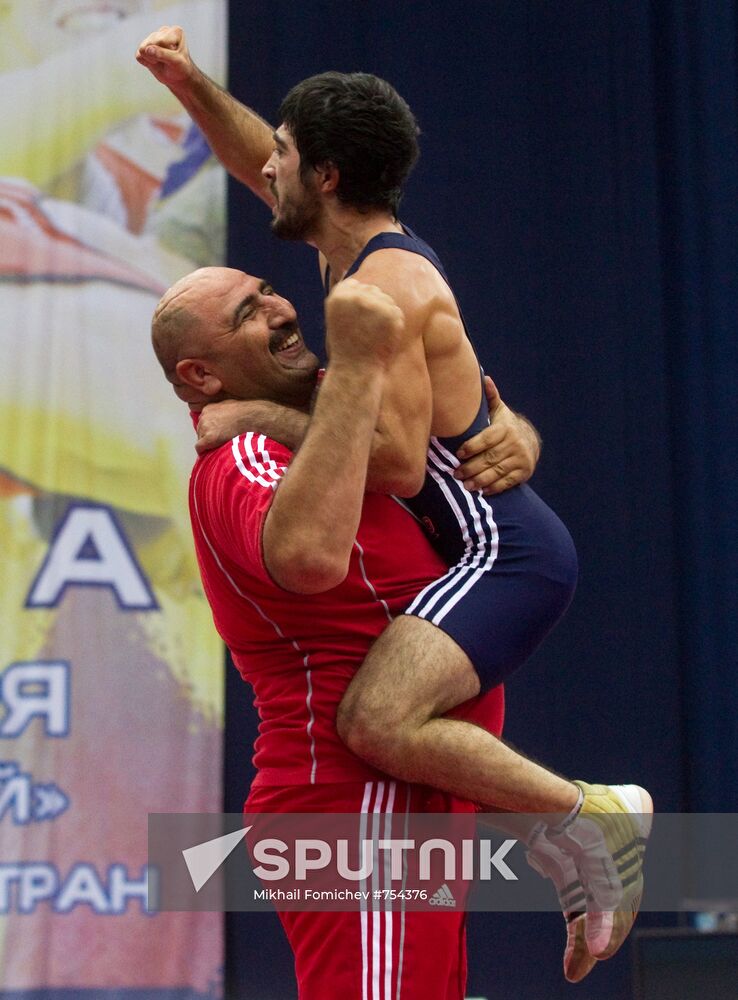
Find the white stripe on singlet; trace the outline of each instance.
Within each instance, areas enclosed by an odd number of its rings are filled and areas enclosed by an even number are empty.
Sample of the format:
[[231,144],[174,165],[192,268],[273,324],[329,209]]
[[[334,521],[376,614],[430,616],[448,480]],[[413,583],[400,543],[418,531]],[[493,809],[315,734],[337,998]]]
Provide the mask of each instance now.
[[[315,741],[312,730],[315,720],[312,708],[312,674],[309,661],[309,654],[302,651],[296,640],[287,638],[278,624],[266,614],[256,601],[242,591],[223,565],[219,556],[208,536],[201,518],[197,497],[197,487],[202,465],[195,472],[192,487],[193,506],[202,536],[216,564],[236,594],[251,605],[265,622],[272,626],[279,638],[289,643],[301,658],[307,674],[307,685],[306,706],[308,714],[306,733],[309,743],[311,764],[310,783],[315,784],[318,764]],[[244,470],[251,481],[257,481]],[[237,439],[234,438],[233,446],[235,450]],[[238,466],[239,455],[235,461]],[[269,486],[273,484],[260,484]]]
[[465,551],[461,560],[442,577],[427,586],[408,607],[407,612],[427,619],[438,626],[445,617],[478,580],[495,564],[499,547],[499,536],[491,505],[480,495],[471,493],[449,475],[458,465],[458,460],[435,438],[431,438],[427,471],[437,484],[455,517],[465,545]]

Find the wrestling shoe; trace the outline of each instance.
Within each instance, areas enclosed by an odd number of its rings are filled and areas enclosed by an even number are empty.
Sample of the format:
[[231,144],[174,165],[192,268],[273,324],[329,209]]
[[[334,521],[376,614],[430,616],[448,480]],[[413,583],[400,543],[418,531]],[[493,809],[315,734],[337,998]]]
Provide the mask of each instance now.
[[614,955],[629,934],[639,910],[643,889],[643,862],[647,840],[651,830],[654,805],[648,792],[636,785],[605,786],[576,781],[583,794],[582,806],[576,817],[563,828],[547,829],[546,838],[571,857],[577,874],[586,891],[585,939],[589,954],[595,959],[606,959]]
[[539,875],[552,881],[557,891],[562,912],[566,922],[567,937],[563,961],[564,974],[567,981],[574,983],[582,980],[592,969],[598,961],[588,951],[585,936],[586,893],[578,876],[572,857],[549,841],[545,835],[545,827],[541,823],[541,827],[529,842],[526,857],[528,863]]

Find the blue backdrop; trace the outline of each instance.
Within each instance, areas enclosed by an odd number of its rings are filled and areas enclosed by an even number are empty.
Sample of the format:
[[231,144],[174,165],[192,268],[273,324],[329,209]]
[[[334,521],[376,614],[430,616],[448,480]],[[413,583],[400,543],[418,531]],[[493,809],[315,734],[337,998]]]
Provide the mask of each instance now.
[[[579,549],[581,571],[578,595],[564,623],[509,687],[508,738],[526,752],[571,775],[646,784],[660,810],[738,811],[738,678],[733,624],[736,614],[736,351],[731,339],[737,308],[736,6],[727,0],[644,0],[396,4],[387,0],[299,5],[279,0],[231,4],[231,90],[272,121],[281,96],[300,78],[327,69],[372,71],[389,79],[408,100],[422,124],[422,155],[403,204],[402,217],[434,246],[444,261],[488,372],[496,378],[506,401],[532,418],[543,435],[544,449],[535,487],[567,522]],[[573,995],[559,974],[563,928],[557,915],[473,918],[469,994],[554,999]],[[320,342],[322,305],[313,251],[277,242],[267,235],[268,212],[235,185],[231,191],[230,263],[268,277],[295,302],[314,346]],[[240,918],[229,925],[234,998],[270,997],[276,969],[290,967],[286,947],[262,918]],[[248,780],[247,760],[253,725],[237,678],[231,690],[227,777],[229,808],[238,809]],[[628,948],[577,988],[578,997],[621,999],[629,993]],[[268,954],[263,989],[254,979],[254,963]]]

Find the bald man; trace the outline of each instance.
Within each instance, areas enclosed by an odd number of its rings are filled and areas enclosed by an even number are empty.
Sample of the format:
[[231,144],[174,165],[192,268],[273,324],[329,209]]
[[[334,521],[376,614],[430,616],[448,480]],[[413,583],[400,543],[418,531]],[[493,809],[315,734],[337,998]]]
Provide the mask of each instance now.
[[[336,733],[336,717],[343,695],[374,639],[420,590],[443,572],[443,564],[429,548],[414,520],[392,498],[365,492],[386,379],[403,332],[403,317],[391,298],[374,287],[349,280],[338,284],[326,302],[327,348],[331,359],[311,417],[309,412],[318,373],[317,359],[304,345],[293,306],[262,280],[230,269],[208,267],[182,280],[165,295],[156,311],[152,328],[155,351],[174,390],[197,415],[209,402],[259,398],[284,411],[284,435],[249,432],[198,459],[191,481],[190,509],[202,576],[217,626],[243,675],[253,683],[263,721],[254,759],[260,771],[248,804],[275,811],[360,810],[373,777],[386,789],[389,778],[351,753]],[[584,876],[592,858],[576,824],[584,789],[598,838],[596,859],[606,864],[626,909],[588,915],[588,941],[607,958],[620,946],[634,919],[632,904],[640,892],[643,826],[637,814],[651,812],[650,798],[636,786],[588,786],[567,781],[524,759],[494,737],[502,723],[502,690],[494,687],[487,695],[465,706],[464,718],[432,717],[417,727],[423,752],[384,770],[412,787],[428,784],[446,794],[452,810],[471,800],[514,810],[517,801],[534,802],[517,811],[559,813],[566,823],[545,836],[539,866],[562,887]],[[595,962],[583,944],[585,921],[580,912],[569,926],[565,968],[568,978],[582,978]],[[397,695],[427,668],[421,650],[405,659]],[[609,813],[623,814],[619,840],[596,817]],[[545,863],[557,838],[565,847],[558,870]],[[309,978],[298,934],[291,938],[298,967]],[[391,740],[394,720],[390,710],[383,717]],[[290,445],[300,448],[293,458],[280,436]],[[352,785],[345,798],[336,787]]]

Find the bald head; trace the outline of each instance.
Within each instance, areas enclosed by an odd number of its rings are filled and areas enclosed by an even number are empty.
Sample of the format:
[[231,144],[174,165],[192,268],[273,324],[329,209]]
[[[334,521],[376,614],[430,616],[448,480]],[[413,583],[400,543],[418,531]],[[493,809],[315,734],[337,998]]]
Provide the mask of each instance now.
[[152,320],[151,332],[153,349],[168,381],[177,383],[176,367],[179,361],[194,353],[199,354],[206,345],[200,329],[203,323],[202,308],[209,293],[215,292],[223,273],[232,269],[210,267],[199,269],[183,277],[167,290],[157,305]]
[[300,333],[294,308],[287,300],[276,294],[268,282],[232,268],[206,267],[195,271],[176,282],[164,295],[157,306],[152,321],[152,345],[167,379],[174,387],[176,394],[195,408],[224,398],[267,399],[300,407],[309,403],[318,367],[317,359],[306,347]]

